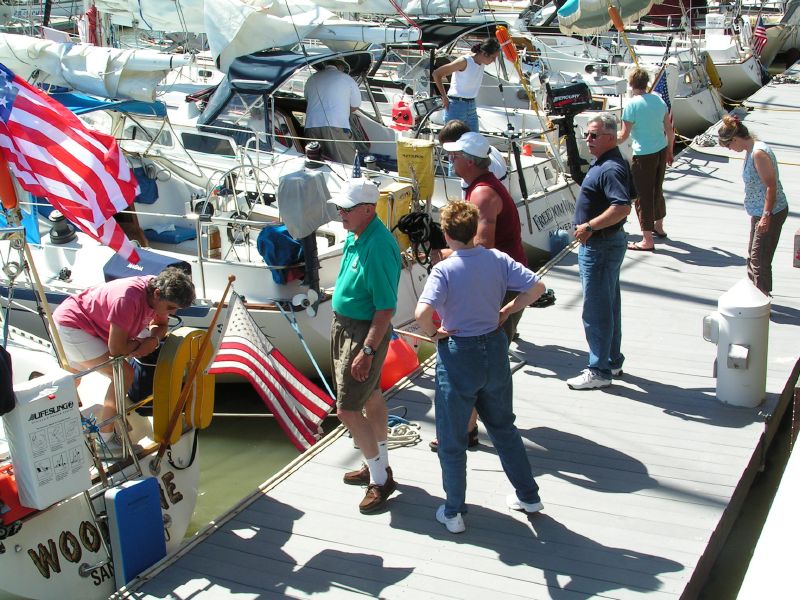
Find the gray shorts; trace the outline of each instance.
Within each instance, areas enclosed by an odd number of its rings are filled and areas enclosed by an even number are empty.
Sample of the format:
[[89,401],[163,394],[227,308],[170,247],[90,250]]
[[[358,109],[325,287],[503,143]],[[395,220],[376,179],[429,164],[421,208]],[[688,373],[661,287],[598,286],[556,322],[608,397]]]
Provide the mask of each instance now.
[[333,384],[337,399],[337,408],[341,410],[361,411],[373,390],[379,389],[381,370],[387,354],[392,331],[390,327],[376,348],[369,375],[365,381],[356,381],[351,375],[351,364],[356,355],[360,352],[372,321],[355,320],[334,313],[331,325],[331,352]]

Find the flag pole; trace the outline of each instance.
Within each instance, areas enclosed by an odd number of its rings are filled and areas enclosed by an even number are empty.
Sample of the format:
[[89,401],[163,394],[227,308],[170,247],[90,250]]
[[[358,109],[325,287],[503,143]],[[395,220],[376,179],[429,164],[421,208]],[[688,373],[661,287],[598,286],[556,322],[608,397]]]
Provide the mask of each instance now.
[[[67,369],[68,363],[59,335],[54,325],[53,315],[36,268],[30,249],[23,233],[18,241],[22,244],[26,264],[33,282],[36,293],[44,309],[47,321],[46,325],[56,352],[56,357],[61,367]],[[12,177],[6,160],[0,158],[0,199],[4,208],[8,211],[9,219],[14,219],[20,223],[18,198]]]
[[160,463],[166,450],[169,440],[187,401],[195,379],[200,369],[202,358],[211,340],[212,333],[231,287],[236,278],[234,275],[229,275],[227,284],[211,322],[201,341],[196,359],[192,363],[187,378],[182,388],[178,401],[167,426],[164,438],[160,443],[156,458],[150,462],[150,470],[154,475],[160,473]]

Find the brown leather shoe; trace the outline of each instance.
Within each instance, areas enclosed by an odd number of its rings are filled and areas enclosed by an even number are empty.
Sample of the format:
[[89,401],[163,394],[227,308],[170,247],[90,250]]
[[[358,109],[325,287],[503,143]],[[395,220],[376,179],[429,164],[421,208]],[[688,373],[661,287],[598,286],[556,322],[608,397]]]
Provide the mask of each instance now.
[[[360,485],[367,486],[370,482],[370,473],[367,465],[363,463],[361,469],[345,473],[343,480],[345,484],[352,485]],[[392,478],[392,474],[391,467],[387,467],[387,472],[390,480]]]
[[348,472],[344,474],[343,479],[344,483],[350,485],[368,485],[370,482],[370,475],[368,467],[366,464],[362,464],[361,468],[357,470]]
[[396,484],[388,468],[389,473],[389,477],[384,485],[374,484],[369,484],[365,496],[359,505],[359,509],[362,514],[366,514],[374,512],[378,510],[385,505],[390,496],[397,488]]

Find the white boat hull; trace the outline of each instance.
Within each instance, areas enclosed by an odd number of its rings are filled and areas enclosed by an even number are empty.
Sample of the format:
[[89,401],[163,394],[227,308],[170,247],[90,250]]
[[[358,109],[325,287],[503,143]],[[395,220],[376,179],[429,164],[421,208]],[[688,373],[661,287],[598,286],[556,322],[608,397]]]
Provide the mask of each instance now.
[[720,92],[726,98],[737,101],[745,99],[762,87],[761,78],[761,67],[756,57],[751,56],[741,61],[715,64],[719,74],[722,85]]
[[[109,556],[100,540],[100,530],[89,509],[84,494],[79,494],[25,518],[19,532],[5,540],[5,552],[0,558],[0,593],[28,598],[61,600],[66,599],[107,599],[116,589],[113,567]],[[162,461],[158,480],[161,491],[162,511],[169,524],[167,531],[167,553],[174,552],[182,541],[193,513],[198,491],[199,462],[196,458],[189,467],[183,470],[173,468],[166,460]],[[177,457],[188,466],[194,435],[186,434],[172,448],[173,462]],[[144,472],[148,474],[148,463],[155,458],[151,456],[141,461]],[[99,509],[102,500],[95,500]]]

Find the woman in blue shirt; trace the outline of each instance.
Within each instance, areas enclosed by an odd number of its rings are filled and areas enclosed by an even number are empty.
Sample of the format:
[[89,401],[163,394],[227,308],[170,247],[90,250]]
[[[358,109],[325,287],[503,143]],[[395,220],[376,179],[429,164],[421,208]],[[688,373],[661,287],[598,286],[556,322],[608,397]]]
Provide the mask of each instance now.
[[637,251],[654,251],[654,234],[658,237],[667,237],[663,227],[663,220],[666,215],[666,207],[662,189],[666,166],[672,163],[673,155],[674,133],[667,106],[659,95],[646,92],[649,81],[649,74],[643,69],[635,67],[628,71],[628,81],[631,98],[623,110],[621,131],[618,136],[619,143],[624,142],[630,136],[632,140],[633,157],[631,168],[638,196],[635,206],[641,227],[643,238],[640,242],[630,242],[627,249]]
[[744,151],[746,155],[742,174],[745,186],[744,207],[751,219],[747,266],[748,276],[755,286],[768,296],[772,289],[772,273],[771,264],[788,211],[788,202],[779,179],[778,165],[775,155],[769,146],[751,136],[746,126],[733,116],[727,114],[723,119],[723,125],[717,130],[720,145],[736,152]]

